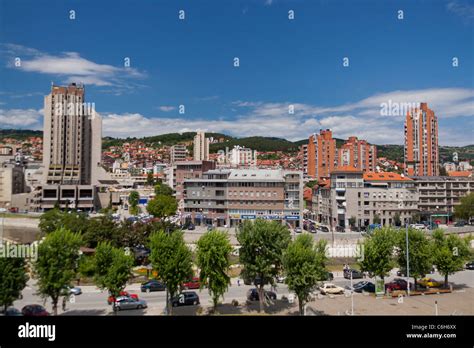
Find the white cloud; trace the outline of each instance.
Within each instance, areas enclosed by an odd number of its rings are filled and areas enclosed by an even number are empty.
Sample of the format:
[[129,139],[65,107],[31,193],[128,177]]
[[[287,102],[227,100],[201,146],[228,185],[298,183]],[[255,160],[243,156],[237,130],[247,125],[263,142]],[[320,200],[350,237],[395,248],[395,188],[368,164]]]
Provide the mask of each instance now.
[[0,122],[1,128],[22,128],[37,129],[41,128],[40,122],[42,118],[42,110],[30,109],[0,109]]
[[273,4],[273,0],[265,0],[265,6],[271,6]]
[[[27,72],[32,72],[57,76],[63,79],[65,83],[76,82],[81,82],[88,85],[105,86],[117,85],[119,87],[125,85],[125,80],[141,78],[146,77],[146,74],[130,67],[118,67],[106,64],[97,63],[82,57],[76,52],[64,52],[58,55],[53,55],[45,53],[35,49],[13,44],[3,44],[2,51],[6,52],[9,59],[8,67]],[[21,67],[15,67],[13,63],[16,56],[21,57]]]
[[465,19],[470,20],[474,19],[474,4],[471,4],[465,1],[454,0],[447,3],[446,7],[448,11],[453,13]]

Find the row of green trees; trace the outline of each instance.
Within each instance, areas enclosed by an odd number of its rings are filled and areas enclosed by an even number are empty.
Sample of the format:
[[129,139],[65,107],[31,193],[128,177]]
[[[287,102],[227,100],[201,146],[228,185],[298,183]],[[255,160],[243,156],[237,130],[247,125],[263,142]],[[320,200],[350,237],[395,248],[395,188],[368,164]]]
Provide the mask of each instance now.
[[410,276],[415,279],[415,286],[418,279],[429,273],[434,265],[445,278],[445,286],[448,286],[448,276],[462,269],[465,262],[471,258],[470,238],[462,238],[455,234],[446,234],[441,230],[435,230],[431,237],[421,230],[411,229],[395,229],[388,226],[375,230],[371,236],[365,239],[361,246],[362,255],[358,263],[362,271],[368,272],[370,276],[386,277],[392,269],[398,265],[402,270],[406,271],[407,257],[407,234],[408,236],[408,255]]

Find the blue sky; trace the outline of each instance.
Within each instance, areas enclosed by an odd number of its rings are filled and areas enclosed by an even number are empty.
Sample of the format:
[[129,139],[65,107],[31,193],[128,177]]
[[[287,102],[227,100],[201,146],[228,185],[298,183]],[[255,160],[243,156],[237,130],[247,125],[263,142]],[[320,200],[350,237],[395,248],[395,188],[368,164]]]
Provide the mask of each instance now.
[[[428,102],[440,120],[440,145],[463,145],[473,143],[474,117],[474,2],[465,0],[354,1],[304,0],[193,0],[188,1],[166,0],[70,1],[0,0],[0,128],[42,129],[43,96],[48,94],[51,83],[83,82],[86,86],[86,98],[104,118],[104,134],[123,137],[198,130],[217,131],[237,136],[261,135],[282,137],[292,140],[304,139],[321,128],[332,128],[336,137],[358,136],[378,144],[403,142],[403,115],[381,115],[381,103]],[[124,57],[131,58],[131,67],[124,68]],[[21,67],[13,66],[15,57],[21,58]],[[459,59],[459,67],[452,67],[453,56]],[[179,10],[185,10],[185,20],[178,19]],[[294,10],[295,20],[288,20],[289,10]],[[185,114],[178,113],[178,105],[185,105]],[[69,19],[69,10],[75,10],[76,19]],[[343,57],[349,58],[349,67],[343,67]],[[234,67],[234,57],[239,57],[240,67]],[[403,10],[403,20],[398,19],[398,10]],[[287,111],[294,106],[294,115]]]

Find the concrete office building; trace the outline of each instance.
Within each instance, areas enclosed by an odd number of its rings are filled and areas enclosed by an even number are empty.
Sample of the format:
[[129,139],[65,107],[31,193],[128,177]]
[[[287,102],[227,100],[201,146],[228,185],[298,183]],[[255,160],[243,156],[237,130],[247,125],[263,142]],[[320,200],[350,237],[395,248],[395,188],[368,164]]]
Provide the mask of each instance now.
[[187,156],[187,150],[186,145],[180,144],[176,144],[171,147],[170,152],[170,162],[173,163],[180,161],[185,161]]
[[0,207],[13,207],[12,200],[14,195],[26,192],[26,186],[23,166],[19,166],[14,163],[3,163],[0,167]]
[[208,224],[216,226],[236,226],[244,220],[249,220],[260,218],[279,221],[283,223],[288,223],[293,226],[302,226],[303,194],[303,173],[299,171],[293,171],[266,169],[219,169],[205,172],[200,179],[185,179],[184,210],[181,217],[185,221],[189,221],[199,224]]

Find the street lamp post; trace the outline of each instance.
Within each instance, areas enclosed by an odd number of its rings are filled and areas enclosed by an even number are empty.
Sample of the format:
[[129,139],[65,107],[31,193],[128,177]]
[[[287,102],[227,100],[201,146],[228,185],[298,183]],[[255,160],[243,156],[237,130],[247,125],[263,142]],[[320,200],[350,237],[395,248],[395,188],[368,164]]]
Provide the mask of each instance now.
[[410,296],[410,290],[409,271],[409,248],[408,229],[408,220],[406,223],[406,267],[407,285],[407,296]]
[[353,273],[351,269],[350,273],[351,271],[351,314],[353,317],[354,313],[354,309],[353,292],[354,292],[353,285]]

